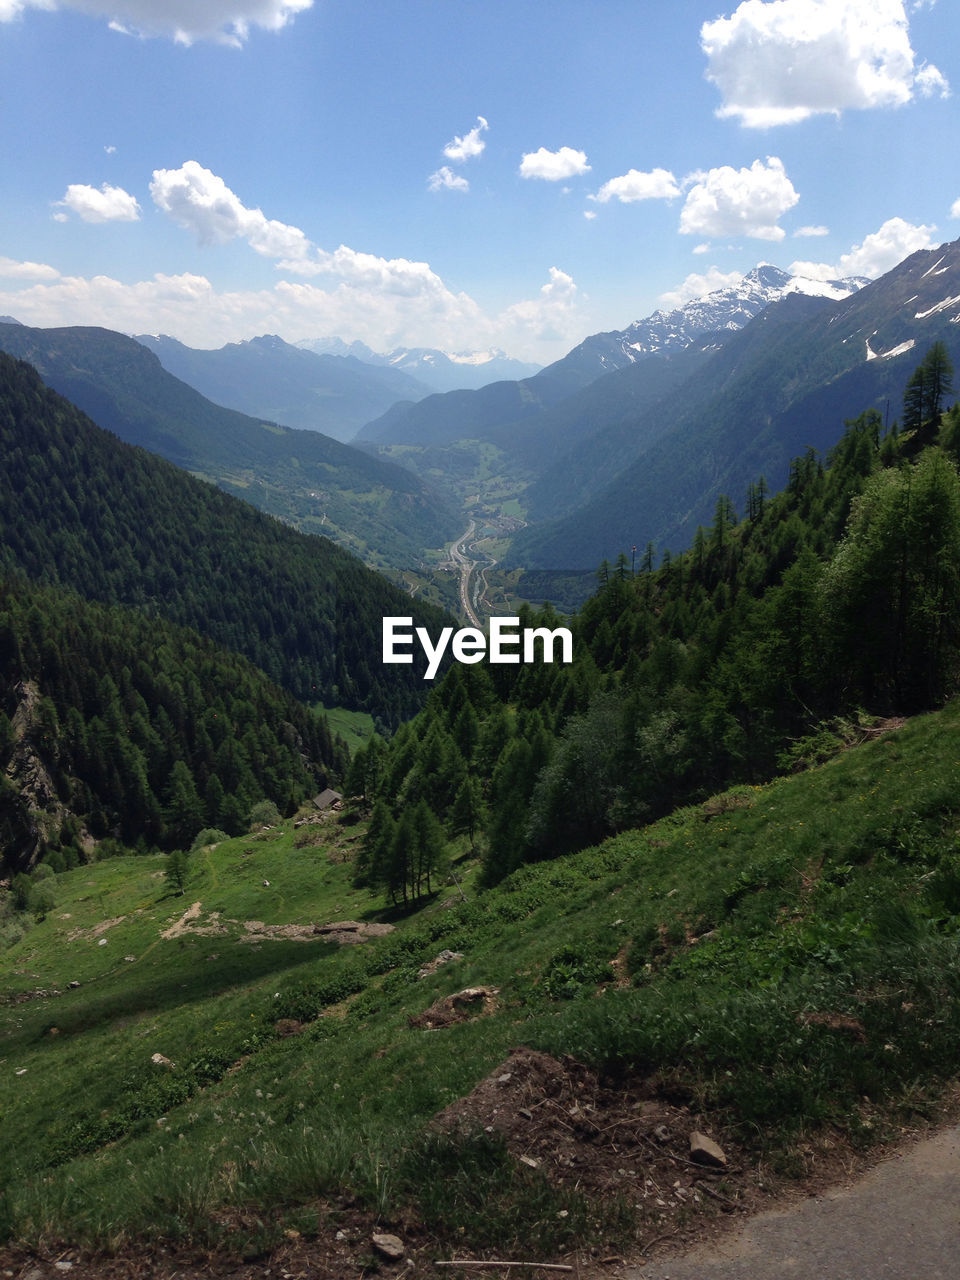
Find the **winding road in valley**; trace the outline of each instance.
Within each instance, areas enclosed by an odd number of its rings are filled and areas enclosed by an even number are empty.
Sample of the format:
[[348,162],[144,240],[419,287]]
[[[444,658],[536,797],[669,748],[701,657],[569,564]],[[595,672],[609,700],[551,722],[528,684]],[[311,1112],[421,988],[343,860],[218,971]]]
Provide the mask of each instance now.
[[[452,561],[457,564],[460,574],[460,603],[462,612],[470,624],[481,630],[484,624],[477,613],[486,590],[487,584],[483,576],[487,570],[493,567],[497,562],[485,556],[482,567],[479,560],[472,558],[476,553],[471,541],[477,529],[477,522],[472,518],[467,528],[449,547],[449,554]],[[474,572],[479,566],[479,571],[474,577]]]

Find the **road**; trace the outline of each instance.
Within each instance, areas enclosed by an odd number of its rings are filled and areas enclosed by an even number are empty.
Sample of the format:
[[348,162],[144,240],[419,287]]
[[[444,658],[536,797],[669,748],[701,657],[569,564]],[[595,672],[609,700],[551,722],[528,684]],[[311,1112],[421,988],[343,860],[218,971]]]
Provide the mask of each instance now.
[[621,1273],[624,1280],[953,1280],[960,1272],[960,1128],[952,1127],[902,1150],[847,1187],[836,1189],[788,1208],[760,1214],[734,1235],[682,1257],[659,1259]]
[[466,549],[469,540],[476,530],[476,523],[472,518],[467,528],[449,547],[450,558],[458,565],[460,573],[460,603],[463,614],[473,626],[480,628],[481,624],[472,605],[470,595],[470,581],[476,562],[468,557]]

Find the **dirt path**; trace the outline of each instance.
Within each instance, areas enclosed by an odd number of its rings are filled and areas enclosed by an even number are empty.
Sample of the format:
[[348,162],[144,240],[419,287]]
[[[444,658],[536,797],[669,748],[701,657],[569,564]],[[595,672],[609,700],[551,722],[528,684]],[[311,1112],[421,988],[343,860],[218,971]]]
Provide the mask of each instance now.
[[850,1184],[801,1201],[789,1208],[763,1213],[726,1238],[680,1257],[656,1259],[618,1273],[622,1280],[955,1280],[960,1273],[960,1126],[954,1126],[896,1153]]

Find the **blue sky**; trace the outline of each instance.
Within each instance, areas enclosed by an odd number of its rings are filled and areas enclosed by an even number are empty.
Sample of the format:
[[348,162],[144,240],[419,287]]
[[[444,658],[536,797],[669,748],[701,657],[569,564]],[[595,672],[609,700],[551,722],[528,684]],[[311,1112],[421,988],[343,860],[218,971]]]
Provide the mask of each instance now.
[[542,363],[559,356],[589,333],[614,328],[723,283],[763,261],[816,274],[881,274],[913,250],[960,237],[960,176],[953,159],[960,130],[960,17],[950,0],[761,0],[666,3],[645,0],[306,0],[0,0],[0,312],[34,325],[100,324],[127,332],[166,332],[194,346],[212,347],[271,331],[291,341],[334,334],[385,350],[403,344],[462,350],[493,346]]

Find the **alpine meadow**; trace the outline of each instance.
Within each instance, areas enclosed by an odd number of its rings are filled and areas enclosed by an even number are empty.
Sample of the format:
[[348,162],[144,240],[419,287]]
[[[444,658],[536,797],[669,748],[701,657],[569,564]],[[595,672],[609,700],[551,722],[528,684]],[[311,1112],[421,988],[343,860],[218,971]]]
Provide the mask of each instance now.
[[[957,1116],[960,1015],[960,262],[960,193],[942,144],[959,127],[960,16],[937,0],[703,0],[670,9],[630,1],[342,6],[333,0],[0,0],[6,191],[0,227],[0,1267],[10,1280],[160,1280],[573,1275],[588,1280],[720,1274],[716,1242],[763,1211],[824,1191]],[[873,1276],[863,1246],[905,1275],[892,1220],[816,1253],[797,1236],[788,1258],[755,1257],[755,1280],[785,1273]]]

